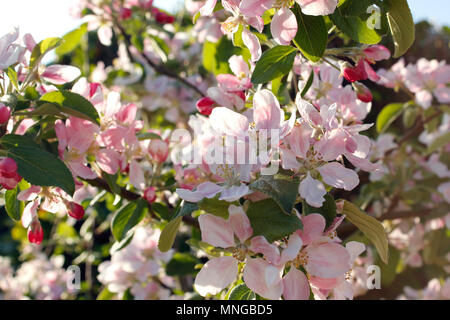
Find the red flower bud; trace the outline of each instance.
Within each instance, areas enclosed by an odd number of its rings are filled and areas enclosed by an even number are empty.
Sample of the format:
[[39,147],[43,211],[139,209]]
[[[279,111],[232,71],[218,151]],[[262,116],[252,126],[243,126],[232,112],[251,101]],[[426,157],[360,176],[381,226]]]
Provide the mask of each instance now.
[[10,118],[11,113],[9,107],[6,106],[2,104],[0,104],[0,124],[4,124],[8,122]]
[[42,243],[43,237],[43,230],[41,225],[38,219],[36,217],[31,223],[28,229],[28,234],[27,232],[28,239],[30,243],[38,244],[38,245]]
[[367,88],[364,84],[357,82],[353,82],[352,85],[357,95],[357,98],[363,102],[368,103],[372,101],[373,97],[371,92],[369,88]]
[[349,63],[345,62],[346,63],[341,64],[341,72],[345,79],[346,79],[351,82],[362,80],[366,80],[368,77],[364,64],[364,59],[361,59],[355,67],[352,67]]
[[213,109],[213,105],[215,104],[214,100],[208,97],[204,97],[200,99],[199,99],[196,104],[197,109],[202,115],[206,115],[206,116],[210,115]]
[[149,203],[153,203],[156,199],[156,191],[155,187],[149,187],[145,189],[144,194],[144,199],[148,201]]
[[81,205],[74,202],[70,202],[68,208],[68,215],[73,218],[77,220],[83,219],[85,212],[84,208]]
[[130,18],[132,14],[132,10],[129,8],[122,8],[120,11],[120,17],[124,20],[126,20]]

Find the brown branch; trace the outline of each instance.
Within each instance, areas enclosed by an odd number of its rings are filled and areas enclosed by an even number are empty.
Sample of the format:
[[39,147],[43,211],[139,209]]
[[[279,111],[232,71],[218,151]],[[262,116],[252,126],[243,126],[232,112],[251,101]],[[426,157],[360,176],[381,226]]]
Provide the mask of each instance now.
[[[163,64],[157,64],[152,61],[145,53],[140,52],[141,57],[157,72],[161,74],[165,75],[180,82],[186,86],[193,90],[201,96],[203,97],[207,95],[203,91],[193,84],[186,79],[170,70]],[[115,24],[124,38],[126,43],[126,49],[129,56],[131,60],[135,61],[135,60],[129,48],[132,44],[130,35],[126,33],[125,29],[116,21]]]

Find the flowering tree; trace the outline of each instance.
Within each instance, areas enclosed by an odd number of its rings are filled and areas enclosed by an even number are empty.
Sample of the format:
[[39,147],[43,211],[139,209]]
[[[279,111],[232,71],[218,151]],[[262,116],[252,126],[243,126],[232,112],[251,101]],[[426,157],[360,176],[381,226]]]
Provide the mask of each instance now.
[[[6,218],[5,240],[12,238],[11,258],[0,257],[0,296],[9,299],[72,299],[77,297],[107,299],[350,299],[357,297],[450,299],[450,172],[449,168],[450,144],[450,66],[444,61],[421,59],[409,63],[404,59],[388,62],[405,54],[414,42],[415,26],[406,0],[228,0],[186,1],[186,10],[174,16],[155,7],[151,0],[80,0],[72,13],[81,19],[81,26],[61,38],[49,38],[37,43],[31,35],[14,30],[0,38],[1,89],[0,120],[0,182]],[[58,64],[44,65],[43,57],[55,49]],[[16,271],[13,267],[17,259],[22,262]]]

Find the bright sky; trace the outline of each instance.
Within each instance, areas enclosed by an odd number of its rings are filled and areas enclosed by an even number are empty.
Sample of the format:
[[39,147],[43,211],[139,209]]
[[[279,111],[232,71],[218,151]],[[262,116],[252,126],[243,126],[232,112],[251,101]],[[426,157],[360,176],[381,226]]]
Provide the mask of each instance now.
[[[79,25],[79,21],[72,18],[69,14],[69,8],[78,0],[2,0],[0,6],[0,11],[2,14],[0,20],[0,36],[8,32],[13,26],[18,25],[22,34],[31,32],[37,41],[47,37],[60,36],[73,29]],[[450,0],[408,0],[410,6],[416,21],[427,18],[439,25],[450,25],[450,20],[448,17],[450,10]],[[155,5],[165,9],[170,10],[179,5],[184,0],[155,0]]]

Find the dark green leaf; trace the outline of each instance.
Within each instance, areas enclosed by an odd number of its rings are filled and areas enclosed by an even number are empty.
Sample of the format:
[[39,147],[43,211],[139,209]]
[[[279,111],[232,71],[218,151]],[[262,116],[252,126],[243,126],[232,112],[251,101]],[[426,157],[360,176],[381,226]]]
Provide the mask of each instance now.
[[175,253],[172,259],[168,263],[166,267],[166,271],[167,275],[172,276],[183,276],[192,274],[196,274],[195,266],[201,262],[198,259],[190,254],[186,253]]
[[22,177],[33,185],[44,186],[52,186],[59,187],[71,195],[74,193],[75,189],[74,179],[70,171],[62,161],[54,155],[42,149],[30,139],[24,136],[20,137],[13,135],[7,135],[1,138],[0,142],[7,150],[7,156],[15,160],[18,167],[18,172]]
[[215,198],[210,198],[212,199],[205,198],[201,200],[198,204],[198,208],[205,211],[207,213],[211,214],[227,219],[229,215],[228,208],[232,203],[231,203],[227,201],[220,200],[219,201],[217,197]]
[[276,178],[273,176],[262,176],[250,185],[250,188],[255,191],[258,191],[267,195],[271,197],[280,207],[286,214],[290,214],[295,204],[296,199],[298,194],[299,181],[288,177],[285,179],[280,178]]
[[292,47],[279,45],[268,50],[263,53],[260,59],[256,64],[251,80],[254,84],[265,83],[277,78],[286,74],[291,70],[297,50]]
[[147,204],[146,200],[142,199],[129,203],[120,209],[114,216],[111,223],[111,229],[114,236],[117,241],[121,241],[128,231],[138,224],[144,217],[147,211]]
[[89,120],[96,124],[100,124],[100,119],[97,111],[93,105],[86,99],[82,96],[78,94],[71,92],[67,90],[62,90],[60,91],[54,91],[43,95],[40,100],[55,104],[59,106],[62,112],[84,119]]
[[325,198],[325,202],[323,203],[322,207],[318,208],[312,207],[307,204],[305,200],[302,204],[302,205],[305,209],[303,213],[306,215],[314,213],[316,213],[320,214],[325,218],[326,222],[326,226],[329,227],[332,223],[336,217],[337,211],[337,209],[335,201],[333,197],[328,193],[323,197]]
[[302,224],[299,218],[293,214],[288,215],[282,211],[278,204],[273,199],[267,199],[250,204],[246,212],[254,232],[253,236],[263,235],[270,243],[288,236],[297,230],[302,228]]
[[293,11],[296,17],[298,25],[298,30],[293,42],[298,47],[305,57],[314,62],[317,62],[322,57],[327,45],[328,35],[323,16],[318,16],[304,15],[301,10],[298,4],[295,4]]

